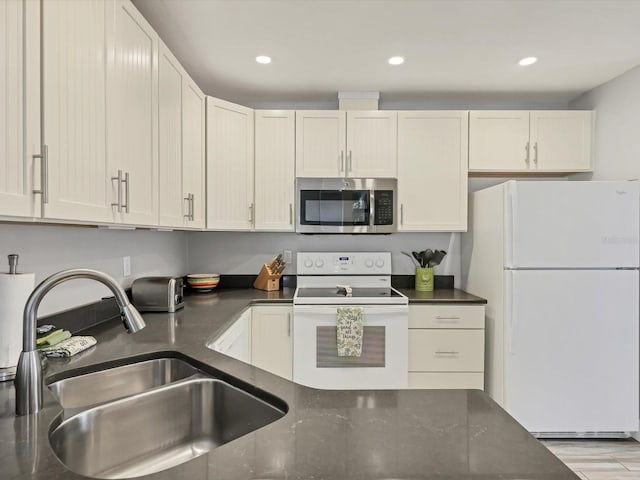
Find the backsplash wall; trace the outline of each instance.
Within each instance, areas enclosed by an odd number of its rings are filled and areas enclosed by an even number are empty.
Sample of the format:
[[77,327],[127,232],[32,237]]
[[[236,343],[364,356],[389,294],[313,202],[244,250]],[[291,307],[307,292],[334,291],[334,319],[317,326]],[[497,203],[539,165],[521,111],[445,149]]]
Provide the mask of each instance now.
[[[0,224],[0,272],[8,272],[7,255],[14,252],[20,255],[19,272],[36,272],[36,284],[51,274],[63,269],[80,267],[101,270],[115,277],[125,288],[130,286],[134,278],[146,275],[184,274],[187,263],[186,232],[163,232],[140,230],[113,230],[72,226],[49,226],[22,224]],[[72,280],[56,287],[45,297],[38,312],[40,316],[96,301],[103,297],[112,295],[108,289],[95,281],[87,280]],[[131,256],[132,275],[125,278],[123,274],[123,256]]]
[[454,275],[456,287],[460,284],[460,233],[398,233],[387,235],[302,235],[291,233],[223,232],[190,232],[188,236],[189,262],[189,271],[193,273],[206,272],[229,274],[257,274],[263,264],[285,249],[292,251],[293,261],[285,270],[285,274],[296,274],[295,260],[297,251],[392,251],[392,269],[394,274],[413,274],[415,268],[410,259],[403,255],[401,251],[423,250],[428,248],[446,250],[447,254],[442,264],[435,268],[435,274]]

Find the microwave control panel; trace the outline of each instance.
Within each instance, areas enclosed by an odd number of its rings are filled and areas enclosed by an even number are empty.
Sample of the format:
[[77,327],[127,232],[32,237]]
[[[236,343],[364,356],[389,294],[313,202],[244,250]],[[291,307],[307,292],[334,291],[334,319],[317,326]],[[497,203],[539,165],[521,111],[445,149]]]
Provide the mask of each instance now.
[[375,190],[374,197],[375,201],[374,208],[374,225],[393,225],[394,210],[393,199],[393,191],[389,190]]

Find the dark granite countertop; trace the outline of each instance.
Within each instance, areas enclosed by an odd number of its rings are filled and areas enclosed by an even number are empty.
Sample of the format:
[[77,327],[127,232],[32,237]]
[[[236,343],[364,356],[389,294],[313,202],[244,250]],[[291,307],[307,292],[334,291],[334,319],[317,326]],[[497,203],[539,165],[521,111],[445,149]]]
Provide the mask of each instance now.
[[[285,416],[261,429],[230,442],[186,463],[144,478],[156,480],[317,479],[335,480],[394,479],[513,479],[569,480],[578,478],[482,391],[471,390],[324,391],[298,385],[206,348],[206,340],[219,334],[251,304],[257,302],[290,303],[294,290],[270,293],[246,289],[227,290],[187,297],[186,307],[175,314],[160,313],[144,314],[148,327],[134,335],[128,335],[117,322],[108,322],[86,331],[98,339],[98,345],[72,358],[52,360],[45,377],[68,370],[142,354],[171,351],[179,352],[281,398],[290,407]],[[47,436],[51,423],[62,410],[46,388],[43,409],[39,414],[26,417],[14,417],[14,388],[11,382],[0,383],[0,479],[73,479],[84,478],[66,469],[52,453]]]
[[476,296],[459,289],[436,289],[430,292],[417,291],[412,288],[398,288],[396,289],[408,297],[410,303],[418,304],[423,303],[448,304],[486,304],[487,300],[483,298]]

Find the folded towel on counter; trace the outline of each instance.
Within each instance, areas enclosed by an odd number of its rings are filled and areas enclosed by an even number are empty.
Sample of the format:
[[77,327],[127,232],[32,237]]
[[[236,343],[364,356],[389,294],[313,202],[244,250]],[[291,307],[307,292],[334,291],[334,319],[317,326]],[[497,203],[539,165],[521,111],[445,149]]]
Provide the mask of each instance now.
[[91,336],[73,336],[53,346],[47,347],[40,350],[43,355],[47,357],[70,357],[87,349],[95,345],[97,342],[95,338]]
[[345,357],[360,357],[362,353],[363,335],[363,317],[364,309],[361,307],[337,307],[337,344],[338,356]]
[[53,346],[71,337],[72,336],[70,332],[62,329],[58,329],[50,333],[43,337],[36,340],[37,346],[39,348],[43,348]]

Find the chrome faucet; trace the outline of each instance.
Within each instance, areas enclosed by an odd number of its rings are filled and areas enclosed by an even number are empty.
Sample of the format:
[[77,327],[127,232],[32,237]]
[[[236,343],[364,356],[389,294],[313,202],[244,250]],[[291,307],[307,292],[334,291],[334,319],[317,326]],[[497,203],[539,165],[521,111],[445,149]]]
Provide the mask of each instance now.
[[145,327],[145,323],[141,315],[129,301],[124,291],[114,278],[102,272],[89,269],[69,269],[54,274],[42,281],[33,291],[26,302],[23,319],[23,348],[20,355],[15,378],[16,398],[16,415],[27,415],[38,412],[42,408],[43,382],[40,355],[36,346],[36,330],[37,310],[44,296],[54,287],[69,280],[82,278],[95,280],[107,286],[113,293],[120,308],[122,320],[126,329],[131,333],[135,333]]

